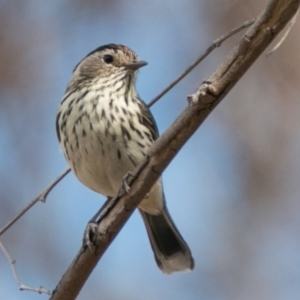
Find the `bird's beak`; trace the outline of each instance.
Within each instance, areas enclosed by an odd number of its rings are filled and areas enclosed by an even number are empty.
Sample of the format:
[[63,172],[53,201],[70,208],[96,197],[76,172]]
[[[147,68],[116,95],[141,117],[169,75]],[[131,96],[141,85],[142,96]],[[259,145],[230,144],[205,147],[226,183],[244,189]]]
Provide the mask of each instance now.
[[132,70],[136,70],[148,64],[147,62],[143,61],[135,61],[137,62],[133,62],[128,64],[124,64],[124,67],[127,69]]

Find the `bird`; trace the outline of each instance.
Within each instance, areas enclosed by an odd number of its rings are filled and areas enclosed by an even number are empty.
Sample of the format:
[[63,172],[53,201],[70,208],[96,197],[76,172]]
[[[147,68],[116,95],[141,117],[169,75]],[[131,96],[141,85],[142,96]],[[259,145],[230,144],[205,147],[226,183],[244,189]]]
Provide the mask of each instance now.
[[[80,182],[93,191],[111,198],[117,194],[125,175],[134,170],[147,154],[147,151],[159,136],[157,126],[153,116],[146,104],[140,98],[136,90],[135,84],[138,70],[148,63],[140,60],[136,53],[126,46],[117,44],[108,44],[98,48],[91,52],[78,63],[73,72],[57,112],[56,121],[56,131],[60,146],[70,167]],[[147,195],[138,206],[148,234],[156,262],[161,271],[168,274],[175,272],[188,270],[194,268],[194,260],[188,246],[177,229],[167,209],[161,177],[153,186]]]

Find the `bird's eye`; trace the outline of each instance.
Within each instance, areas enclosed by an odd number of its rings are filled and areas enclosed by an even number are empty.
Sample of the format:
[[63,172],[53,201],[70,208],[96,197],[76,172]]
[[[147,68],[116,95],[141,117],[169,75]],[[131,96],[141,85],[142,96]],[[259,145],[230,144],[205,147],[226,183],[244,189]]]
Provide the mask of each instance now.
[[103,56],[103,61],[107,64],[111,64],[112,63],[114,59],[112,55],[107,55],[109,54]]

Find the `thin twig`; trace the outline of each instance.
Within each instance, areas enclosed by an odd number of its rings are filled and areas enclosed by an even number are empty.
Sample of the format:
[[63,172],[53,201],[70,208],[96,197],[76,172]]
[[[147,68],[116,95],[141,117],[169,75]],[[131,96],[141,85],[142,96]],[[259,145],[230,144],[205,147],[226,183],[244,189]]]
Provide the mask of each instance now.
[[220,37],[214,41],[213,42],[189,67],[180,75],[172,82],[160,93],[153,99],[148,103],[148,107],[150,107],[169,91],[180,81],[189,73],[202,61],[212,52],[215,48],[220,47],[223,42],[230,37],[244,29],[252,25],[255,21],[255,19],[254,19],[244,23],[240,26],[232,30],[228,33]]
[[44,191],[35,198],[28,203],[18,214],[3,227],[0,231],[0,236],[7,230],[20,218],[36,203],[39,201],[44,202],[45,202],[48,195],[51,190],[70,172],[70,169],[67,169],[52,182]]
[[10,264],[13,275],[21,291],[24,290],[36,292],[40,294],[44,293],[49,295],[53,295],[51,291],[44,288],[42,286],[38,288],[29,287],[29,286],[23,284],[20,279],[17,272],[16,267],[16,261],[13,259],[12,258],[7,250],[1,241],[0,242],[0,247],[2,251],[6,257]]
[[271,51],[268,52],[266,56],[269,56],[279,48],[285,40],[289,34],[291,30],[294,26],[296,22],[299,12],[299,8],[298,10],[292,19],[286,31],[280,40],[274,47]]

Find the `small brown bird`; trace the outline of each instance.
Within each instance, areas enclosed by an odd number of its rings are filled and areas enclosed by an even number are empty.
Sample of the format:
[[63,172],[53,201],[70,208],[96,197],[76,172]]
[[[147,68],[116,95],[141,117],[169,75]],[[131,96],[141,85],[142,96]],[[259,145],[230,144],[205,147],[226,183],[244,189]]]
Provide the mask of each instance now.
[[[137,55],[127,47],[122,45],[109,44],[98,48],[86,56],[75,68],[58,111],[56,121],[56,127],[58,138],[66,159],[71,168],[81,182],[92,190],[109,197],[115,196],[120,188],[123,178],[129,171],[133,171],[146,154],[148,149],[158,137],[158,130],[154,119],[149,109],[139,97],[135,88],[137,70],[148,63],[139,60]],[[161,179],[154,184],[147,197],[140,203],[139,210],[145,223],[157,264],[164,273],[193,269],[194,265],[191,253],[187,245],[176,228],[167,210]]]

